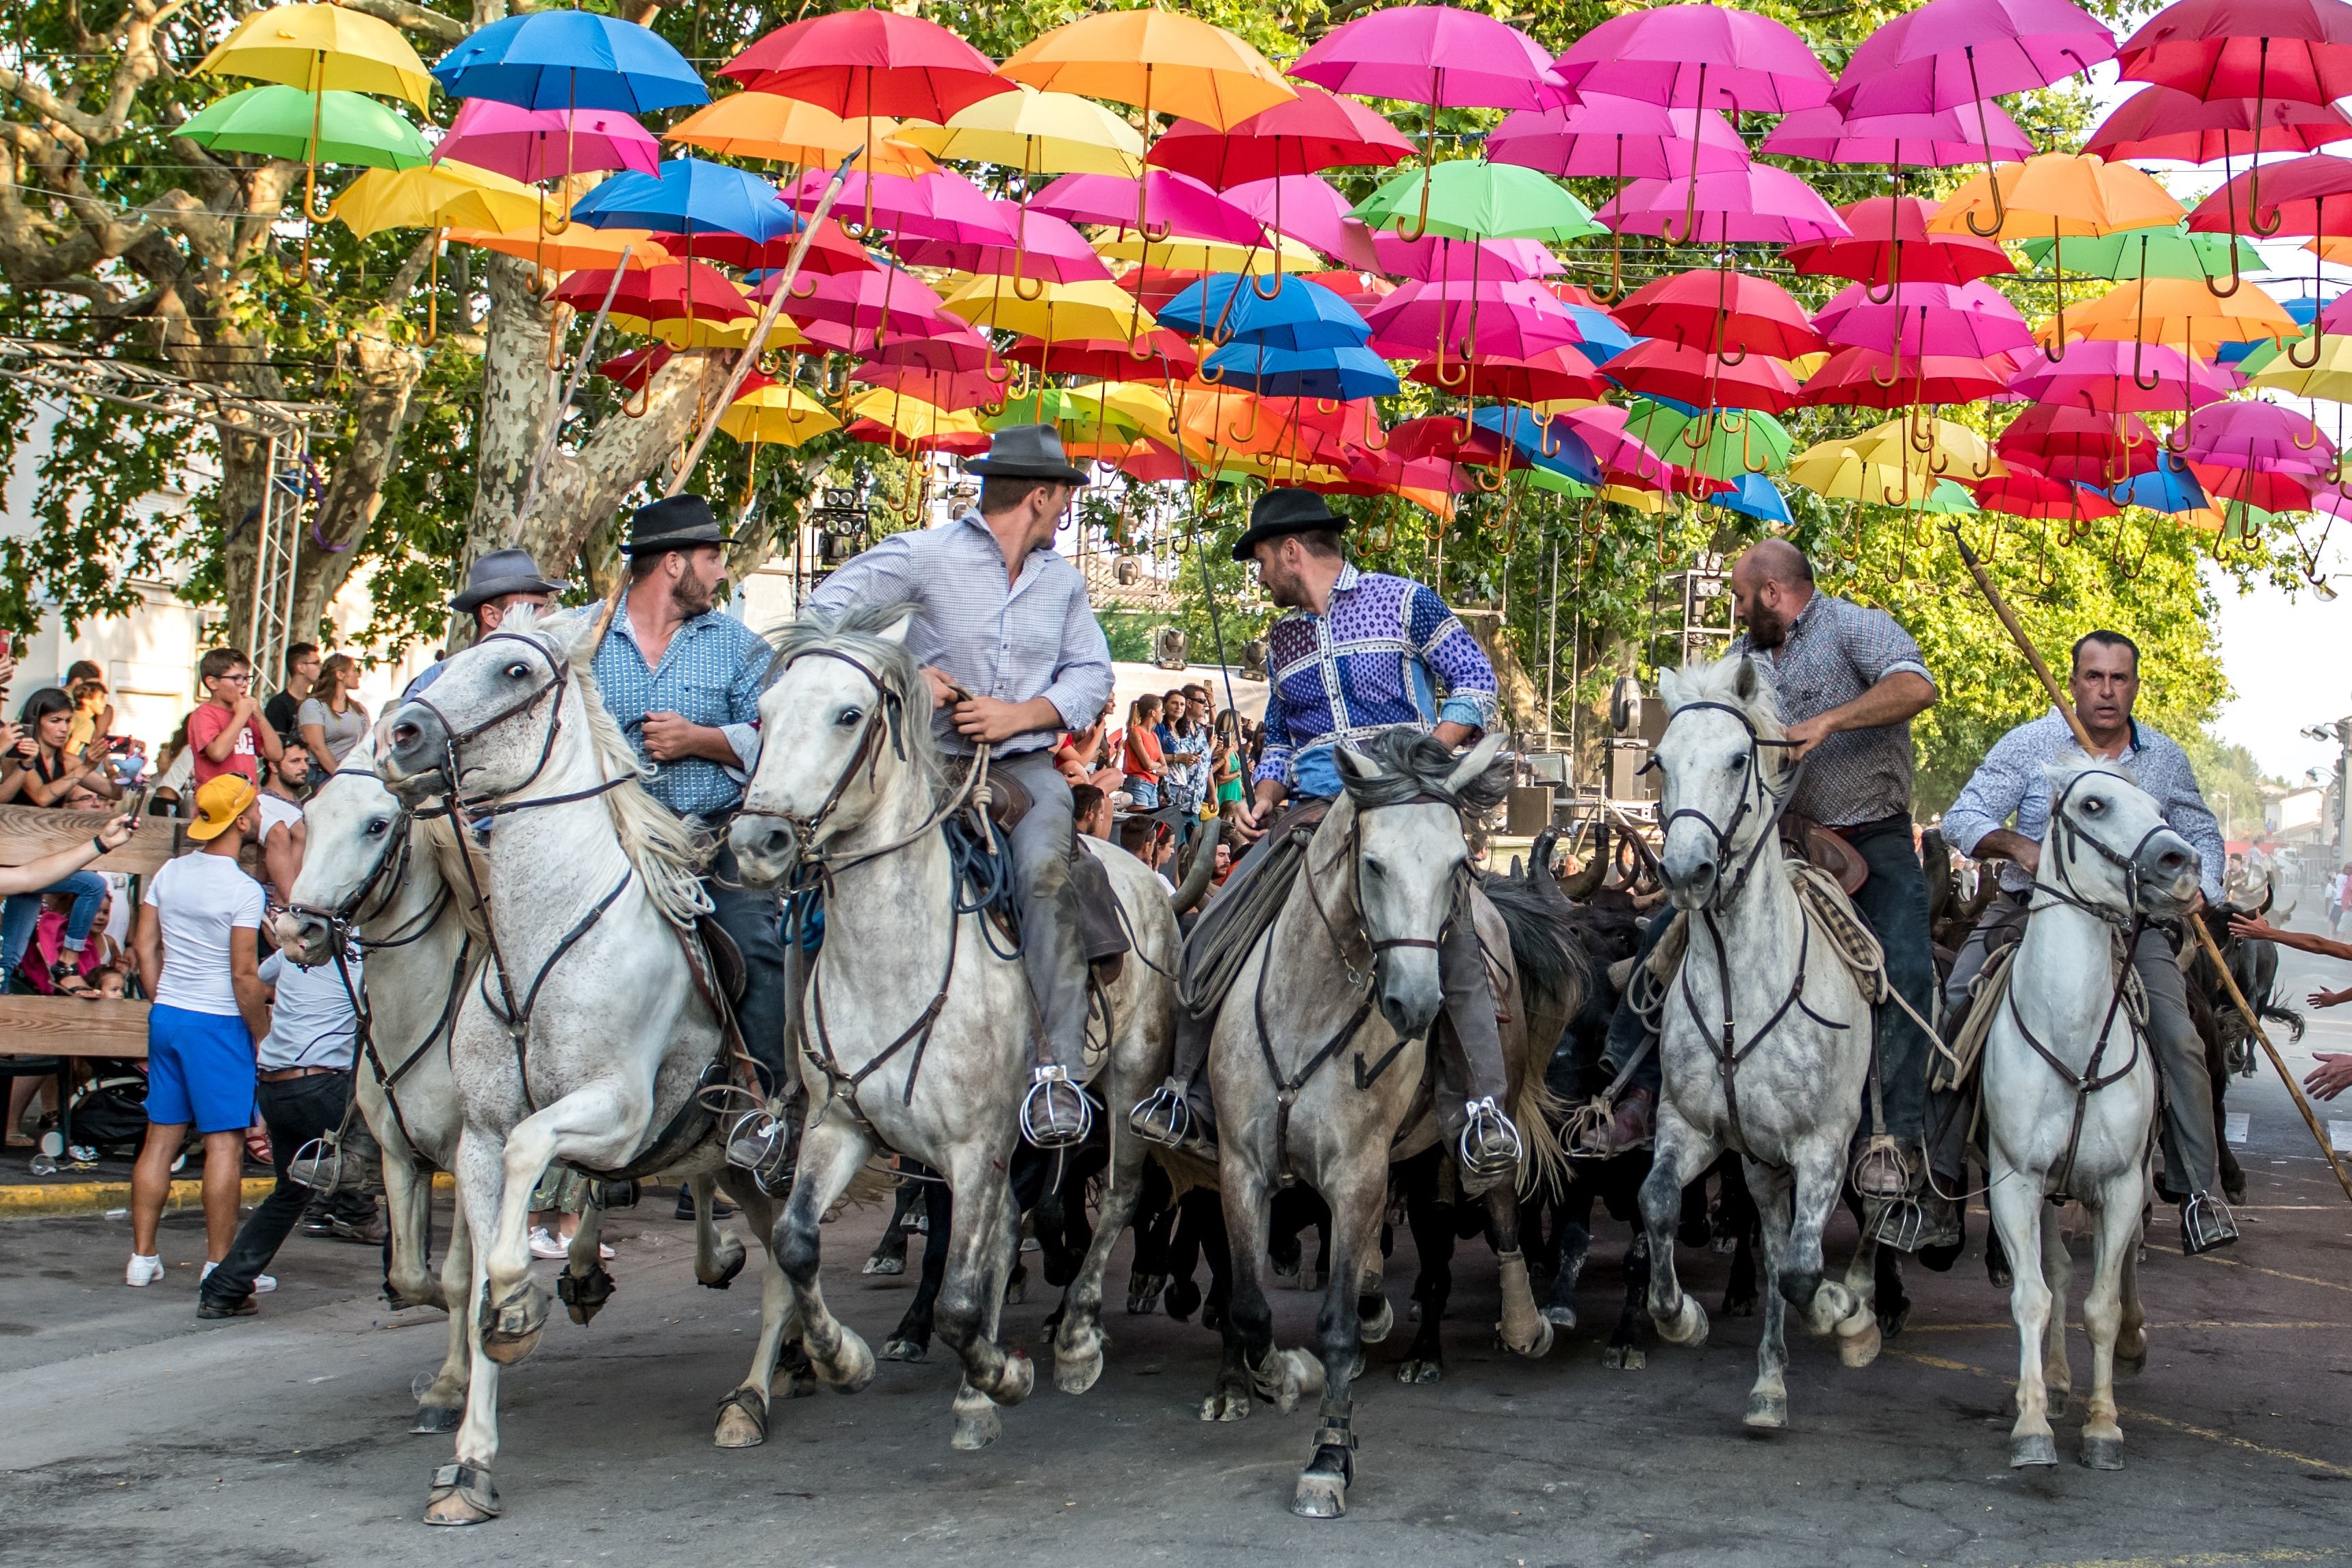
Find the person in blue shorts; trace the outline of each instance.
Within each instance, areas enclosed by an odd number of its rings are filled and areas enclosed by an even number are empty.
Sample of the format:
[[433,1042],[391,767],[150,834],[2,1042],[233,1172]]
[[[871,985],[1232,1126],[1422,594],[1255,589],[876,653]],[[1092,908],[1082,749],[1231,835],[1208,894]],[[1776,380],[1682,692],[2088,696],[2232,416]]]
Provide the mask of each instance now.
[[[142,1288],[163,1276],[156,1236],[173,1166],[192,1127],[204,1140],[203,1202],[207,1236],[206,1275],[226,1256],[236,1228],[246,1130],[256,1120],[257,1040],[268,1031],[268,993],[257,966],[257,939],[266,907],[265,891],[237,865],[238,851],[263,830],[257,789],[241,774],[226,773],[206,781],[196,792],[197,818],[185,831],[204,848],[164,863],[150,880],[133,933],[133,952],[152,1006],[149,1028],[149,1132],[134,1169],[131,1205],[134,1247],[125,1283]],[[253,1281],[256,1292],[275,1288],[266,1274]]]

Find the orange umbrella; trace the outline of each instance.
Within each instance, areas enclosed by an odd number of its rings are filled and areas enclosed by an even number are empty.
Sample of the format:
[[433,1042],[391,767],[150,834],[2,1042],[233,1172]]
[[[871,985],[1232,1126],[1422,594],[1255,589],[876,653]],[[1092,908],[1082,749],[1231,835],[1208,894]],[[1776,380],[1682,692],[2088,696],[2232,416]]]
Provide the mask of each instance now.
[[2066,330],[2072,338],[2188,345],[2195,353],[2210,359],[2220,345],[2267,339],[2278,340],[2299,336],[2304,329],[2263,289],[2251,286],[2228,298],[2215,298],[2201,278],[2150,277],[2126,280],[2078,311]]
[[[2121,231],[2176,225],[2185,210],[2147,173],[2126,163],[2110,163],[2093,156],[2045,152],[2018,163],[1998,163],[1990,175],[1974,175],[1947,199],[1925,226],[1930,235],[1968,235],[2004,240],[2099,236]],[[2053,359],[2062,358],[2065,338],[2063,251],[2053,247],[2051,260],[2058,289]]]
[[472,245],[514,256],[562,274],[588,267],[613,267],[626,249],[628,267],[637,268],[667,264],[674,259],[645,230],[595,229],[577,225],[560,236],[544,236],[534,223],[530,228],[503,232],[452,227],[446,236],[453,242]]
[[1225,29],[1154,6],[1090,15],[1042,35],[996,68],[999,75],[1036,88],[1140,106],[1148,130],[1154,110],[1205,123],[1220,131],[1297,96],[1275,66],[1245,42]]
[[663,141],[693,146],[718,155],[772,160],[791,164],[831,166],[851,152],[871,149],[861,165],[883,173],[913,176],[935,172],[940,165],[923,150],[894,140],[900,122],[885,117],[844,119],[817,105],[761,92],[741,92],[706,105],[663,134]]

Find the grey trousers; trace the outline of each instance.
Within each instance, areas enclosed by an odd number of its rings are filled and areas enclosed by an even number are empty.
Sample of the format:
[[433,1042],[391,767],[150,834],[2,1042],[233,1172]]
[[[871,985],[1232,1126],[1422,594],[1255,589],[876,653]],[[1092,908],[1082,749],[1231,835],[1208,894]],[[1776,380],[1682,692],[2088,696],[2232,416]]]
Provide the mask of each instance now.
[[738,1027],[749,1053],[759,1066],[766,1091],[789,1096],[797,1092],[799,1076],[787,1061],[785,1037],[788,1000],[780,927],[782,897],[776,890],[740,886],[740,866],[724,838],[724,820],[712,823],[721,839],[704,887],[713,902],[713,920],[731,937],[744,962],[746,986],[735,1007]]
[[1023,933],[1024,966],[1043,1019],[1050,1061],[1076,1075],[1083,1064],[1087,1010],[1087,977],[1068,862],[1074,845],[1074,808],[1068,780],[1054,767],[1050,750],[1040,749],[992,759],[991,772],[1008,775],[1027,789],[1034,804],[1008,837]]
[[[2210,1082],[2204,1045],[2189,1013],[2185,980],[2168,932],[2153,927],[2141,933],[2132,959],[2148,1000],[2148,1035],[2163,1086],[2163,1145],[2168,1186],[2190,1193],[2219,1193],[2220,1176]],[[1968,999],[1969,985],[1983,967],[1996,942],[2005,944],[2023,928],[2029,895],[2004,892],[1993,898],[1963,946],[1944,989],[1948,1019]],[[1936,1167],[1940,1176],[1958,1176],[1958,1150],[1966,1130],[1947,1125],[1936,1142]]]

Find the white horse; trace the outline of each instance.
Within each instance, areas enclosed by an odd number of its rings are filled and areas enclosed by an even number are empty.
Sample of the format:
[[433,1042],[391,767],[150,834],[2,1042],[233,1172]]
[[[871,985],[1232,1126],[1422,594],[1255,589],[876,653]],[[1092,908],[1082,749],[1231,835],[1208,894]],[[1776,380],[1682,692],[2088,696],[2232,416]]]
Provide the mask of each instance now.
[[[347,934],[357,936],[364,957],[360,983],[365,1013],[362,1050],[354,1066],[354,1098],[381,1149],[391,1223],[389,1291],[402,1303],[450,1310],[448,1356],[419,1402],[415,1433],[456,1432],[465,1403],[467,1379],[467,1301],[472,1241],[462,1203],[457,1207],[437,1283],[427,1268],[432,1176],[454,1168],[464,1116],[448,1055],[448,1035],[487,950],[487,933],[457,857],[457,837],[444,817],[415,818],[375,775],[372,744],[353,752],[306,805],[307,850],[288,911],[278,921],[278,942],[295,962],[313,967],[334,963]],[[697,1176],[697,1274],[705,1282],[722,1289],[743,1268],[747,1250],[712,1220],[711,1181]],[[596,1274],[600,1209],[591,1205],[572,1244],[566,1270],[577,1282]]]
[[1673,1252],[1684,1187],[1727,1148],[1738,1152],[1760,1213],[1767,1273],[1758,1375],[1745,1419],[1751,1427],[1786,1426],[1784,1305],[1793,1305],[1814,1333],[1836,1333],[1847,1365],[1866,1365],[1880,1347],[1873,1305],[1874,1246],[1859,1247],[1843,1284],[1823,1279],[1822,1232],[1843,1188],[1848,1147],[1858,1121],[1873,1050],[1872,1003],[1798,898],[1775,831],[1780,804],[1792,782],[1780,751],[1781,727],[1771,685],[1744,655],[1664,673],[1659,685],[1672,716],[1654,755],[1664,773],[1662,872],[1675,907],[1686,913],[1689,946],[1664,999],[1660,1044],[1663,1083],[1653,1167],[1640,1196],[1653,1260],[1648,1308],[1666,1341],[1697,1346],[1708,1332],[1705,1310],[1680,1289]]
[[[1007,1176],[1039,1027],[1028,978],[985,914],[954,912],[961,892],[940,818],[954,798],[930,731],[930,689],[904,644],[910,608],[859,608],[837,622],[807,616],[780,634],[774,682],[761,701],[762,753],[730,839],[746,882],[772,885],[805,868],[824,875],[824,942],[805,988],[802,1071],[810,1101],[793,1187],[772,1245],[791,1282],[818,1376],[845,1392],[865,1386],[876,1364],[865,1342],[831,1314],[819,1286],[819,1222],[850,1179],[877,1149],[895,1150],[942,1173],[954,1200],[950,1251],[936,1309],[938,1333],[962,1360],[966,1375],[955,1399],[955,1448],[980,1448],[1001,1433],[996,1406],[1019,1403],[1034,1385],[1029,1359],[997,1344],[997,1322],[1019,1228]],[[1172,979],[1181,943],[1166,889],[1139,861],[1104,841],[1079,837],[1108,872],[1134,944],[1117,978],[1097,990],[1109,1051],[1095,1086],[1108,1104],[1124,1109],[1166,1076],[1172,1046]],[[1067,1291],[1055,1345],[1057,1384],[1074,1395],[1090,1387],[1102,1370],[1101,1298],[1104,1270],[1139,1197],[1145,1145],[1113,1114],[1106,1192],[1092,1244]]]
[[[496,1515],[497,1369],[529,1354],[544,1328],[550,1298],[530,1276],[527,1216],[531,1191],[551,1161],[563,1160],[593,1176],[705,1179],[716,1175],[755,1226],[766,1230],[773,1205],[756,1185],[726,1167],[709,1104],[733,1072],[708,976],[688,956],[692,922],[704,904],[698,881],[698,852],[683,825],[641,788],[636,758],[592,686],[588,616],[540,617],[519,610],[494,633],[446,661],[432,687],[393,715],[383,772],[393,790],[414,804],[445,800],[454,772],[461,815],[496,822],[478,858],[492,951],[455,1025],[449,1050],[464,1117],[454,1175],[477,1245],[475,1357],[456,1462],[436,1471],[426,1521],[471,1524]],[[768,1268],[751,1373],[722,1404],[717,1440],[740,1448],[763,1440],[775,1360],[787,1330],[789,1300],[781,1276]],[[583,1322],[611,1288],[603,1270],[572,1280],[567,1303]]]
[[2013,1468],[2056,1463],[2050,1416],[2062,1413],[2072,1383],[2064,1338],[2069,1254],[2044,1197],[2076,1197],[2097,1218],[2092,1280],[2083,1311],[2093,1350],[2093,1385],[2082,1441],[2081,1462],[2094,1469],[2121,1469],[2123,1440],[2111,1384],[2116,1359],[2143,1364],[2147,1347],[2136,1274],[2158,1075],[2129,992],[2129,942],[2142,918],[2182,915],[2199,892],[2199,854],[2166,825],[2155,803],[2116,766],[2092,764],[2053,773],[2053,801],[2029,915],[2003,1002],[1985,1038],[1981,1081],[1991,1217],[2012,1270],[2011,1306],[2021,1342],[2021,1370],[2010,1458]]

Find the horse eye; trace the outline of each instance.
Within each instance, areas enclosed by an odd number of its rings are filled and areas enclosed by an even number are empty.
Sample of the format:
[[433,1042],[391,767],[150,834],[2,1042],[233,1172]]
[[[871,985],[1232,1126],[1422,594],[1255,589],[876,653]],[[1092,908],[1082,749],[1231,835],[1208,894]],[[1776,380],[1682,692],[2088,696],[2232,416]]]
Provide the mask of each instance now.
[[2086,814],[2095,816],[2102,813],[2106,808],[2106,801],[2102,798],[2095,796],[2085,797],[2084,809]]
[[506,666],[503,673],[509,678],[518,680],[527,677],[530,672],[529,666],[520,660]]
[[850,727],[861,722],[864,716],[863,710],[851,706],[841,710],[836,718],[836,726],[842,727]]
[[371,836],[381,836],[388,831],[389,823],[387,819],[378,818],[370,821],[367,831]]
[[1385,867],[1382,862],[1377,857],[1367,855],[1362,862],[1362,868],[1366,873],[1374,876],[1385,876]]

